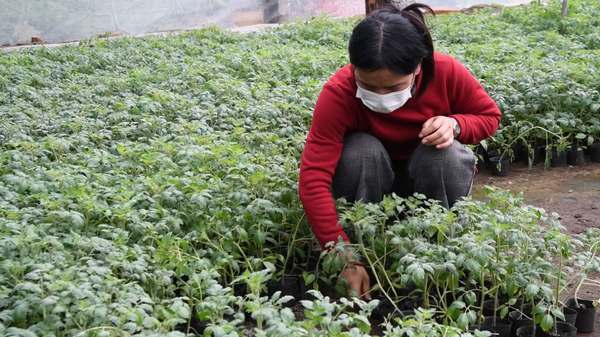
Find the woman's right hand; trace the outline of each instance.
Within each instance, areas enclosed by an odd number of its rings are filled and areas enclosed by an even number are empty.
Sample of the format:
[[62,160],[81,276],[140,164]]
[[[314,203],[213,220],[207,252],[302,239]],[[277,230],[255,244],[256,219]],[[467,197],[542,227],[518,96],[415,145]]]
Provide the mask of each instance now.
[[354,262],[350,262],[346,264],[345,269],[341,272],[340,277],[344,278],[348,285],[348,297],[359,297],[365,300],[370,300],[371,298],[369,293],[370,289],[370,281],[369,276],[364,266],[360,264]]

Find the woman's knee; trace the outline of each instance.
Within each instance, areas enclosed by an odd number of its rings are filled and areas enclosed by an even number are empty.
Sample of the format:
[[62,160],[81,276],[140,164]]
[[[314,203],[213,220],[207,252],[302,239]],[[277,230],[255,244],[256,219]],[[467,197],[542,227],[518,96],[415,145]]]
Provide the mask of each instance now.
[[344,148],[333,178],[332,187],[335,198],[343,196],[350,200],[361,200],[372,202],[379,201],[384,193],[388,192],[391,188],[394,178],[394,174],[390,157],[382,143],[375,137],[366,133],[359,132],[346,135],[344,141]]
[[372,161],[381,159],[382,157],[389,156],[385,148],[379,139],[372,135],[364,132],[354,132],[345,136],[343,149],[341,159],[346,162],[355,163],[358,161]]
[[409,168],[411,176],[422,174],[429,174],[433,171],[437,171],[441,169],[448,172],[466,171],[471,172],[475,164],[476,159],[474,153],[466,146],[455,140],[452,145],[444,149],[438,149],[433,146],[420,144],[411,156]]

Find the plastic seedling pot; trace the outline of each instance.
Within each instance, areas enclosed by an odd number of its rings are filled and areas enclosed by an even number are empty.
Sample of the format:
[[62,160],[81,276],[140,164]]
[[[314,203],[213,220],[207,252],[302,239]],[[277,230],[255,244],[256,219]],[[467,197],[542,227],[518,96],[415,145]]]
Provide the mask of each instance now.
[[551,166],[553,167],[557,167],[566,166],[567,164],[567,152],[565,151],[559,151],[556,149],[552,149]]
[[395,311],[395,309],[388,299],[383,296],[382,296],[378,298],[380,302],[377,306],[373,311],[373,317],[377,319],[384,319],[386,318]]
[[496,317],[496,324],[494,325],[494,316],[486,316],[484,321],[481,325],[481,329],[490,331],[496,334],[500,337],[510,337],[511,335],[512,322],[509,320],[504,320],[499,317]]
[[392,317],[405,317],[410,315],[414,315],[414,310],[415,306],[411,300],[405,300],[395,304],[401,312],[399,313],[395,312],[395,307],[383,294],[374,296],[372,297],[380,301],[378,305],[373,312],[373,317],[377,319],[384,319],[392,313]]
[[512,148],[514,155],[514,161],[517,162],[523,162],[527,163],[528,159],[528,156],[527,149],[523,144],[519,143],[520,144],[513,144]]
[[517,329],[524,326],[528,326],[533,324],[532,321],[530,313],[526,315],[518,311],[513,311],[509,313],[509,319],[512,321],[511,336],[516,336]]
[[577,330],[574,325],[571,324],[566,322],[560,322],[560,321],[556,323],[556,325],[551,330],[547,332],[547,335],[551,337],[575,337],[577,334]]
[[595,143],[591,145],[589,149],[590,155],[590,160],[593,162],[600,162],[600,143]]
[[243,283],[237,283],[233,285],[234,296],[245,296],[248,292],[247,285]]
[[[268,286],[268,293],[270,297],[277,291],[281,291],[281,296],[292,296],[296,300],[301,299],[303,294],[303,286],[304,282],[301,275],[285,275],[279,280],[273,280],[269,281]],[[291,301],[286,304],[293,305],[296,301]]]
[[523,326],[517,329],[516,332],[516,336],[519,337],[545,337],[549,336],[539,327],[536,327],[534,335],[534,326],[532,325],[526,325],[528,326]]
[[507,176],[510,168],[510,162],[509,158],[503,157],[505,158],[500,159],[499,155],[494,157],[489,158],[489,166],[493,174],[497,176]]
[[541,145],[539,145],[534,148],[533,165],[544,163],[546,155],[546,150],[545,146]]
[[576,319],[578,314],[577,310],[574,309],[569,307],[565,307],[564,306],[563,311],[565,318],[565,320],[564,321],[573,325],[577,324],[576,323]]
[[569,165],[576,166],[583,165],[585,162],[585,155],[583,149],[574,147],[567,152],[567,162]]
[[577,311],[577,315],[575,323],[575,328],[576,326],[578,332],[585,333],[593,332],[596,316],[596,309],[593,305],[592,300],[577,299],[578,304],[579,302],[579,307],[576,306],[575,298],[572,298],[567,301],[567,307],[571,308]]

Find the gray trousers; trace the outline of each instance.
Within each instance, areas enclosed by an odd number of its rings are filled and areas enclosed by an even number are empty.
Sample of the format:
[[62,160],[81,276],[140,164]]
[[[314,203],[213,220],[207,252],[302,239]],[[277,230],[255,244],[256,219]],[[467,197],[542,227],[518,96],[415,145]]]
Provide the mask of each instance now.
[[439,150],[432,146],[420,144],[412,154],[409,160],[401,161],[392,161],[384,145],[375,137],[365,132],[355,132],[346,135],[342,154],[339,161],[333,178],[332,187],[333,194],[336,199],[342,197],[351,202],[359,200],[366,202],[378,202],[382,200],[384,195],[394,192],[398,195],[404,197],[411,195],[416,192],[423,194],[429,198],[439,200],[444,207],[449,208],[459,199],[470,194],[475,171],[475,156],[469,148],[455,140],[449,148]]

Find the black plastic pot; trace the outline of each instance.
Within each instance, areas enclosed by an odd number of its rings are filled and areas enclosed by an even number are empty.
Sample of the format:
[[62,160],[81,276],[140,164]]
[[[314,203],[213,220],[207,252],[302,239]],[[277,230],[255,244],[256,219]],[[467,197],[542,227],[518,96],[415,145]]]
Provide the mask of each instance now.
[[569,165],[576,166],[583,165],[585,162],[585,156],[584,152],[582,148],[574,147],[567,152],[567,162]]
[[[568,323],[564,322],[557,322],[555,326],[549,332],[545,332],[538,326],[536,326],[536,330],[535,337],[575,337],[577,333],[576,328],[572,325]],[[517,329],[517,337],[533,337],[533,325],[527,325],[529,326],[524,326]]]
[[593,143],[589,148],[590,156],[590,160],[593,162],[600,162],[600,143]]
[[477,330],[482,330],[481,325],[477,324],[473,325],[469,326],[469,327],[468,331],[472,333],[473,333]]
[[477,157],[477,163],[478,169],[480,168],[484,168],[486,163],[488,162],[489,158],[488,152],[483,148],[484,147],[480,145],[475,148],[475,154]]
[[564,307],[563,309],[564,317],[565,315],[565,319],[564,321],[573,325],[577,324],[576,323],[577,314],[578,314],[577,310],[568,307]]
[[523,315],[521,312],[517,311],[513,311],[509,313],[509,319],[512,321],[511,336],[517,336],[516,333],[518,328],[525,326],[532,325],[532,321],[531,318],[526,317],[532,315]]
[[404,302],[397,304],[398,308],[401,310],[400,313],[395,312],[395,309],[391,302],[385,297],[377,297],[380,301],[377,307],[374,309],[372,314],[374,319],[382,320],[391,316],[396,318],[396,316],[403,317],[414,315],[414,311],[413,306],[410,302]]
[[496,317],[496,324],[494,325],[494,316],[485,317],[484,322],[480,325],[481,330],[487,330],[497,334],[497,336],[502,337],[511,337],[511,332],[512,322],[509,320],[504,320],[499,317]]
[[542,145],[539,145],[534,148],[533,166],[534,165],[546,162],[545,161],[546,153],[546,147]]
[[551,166],[553,167],[557,167],[566,166],[567,164],[567,151],[560,151],[554,148],[552,149],[551,158]]
[[494,309],[494,299],[488,299],[490,300],[485,300],[483,303],[483,315],[486,316],[491,316],[495,314]]
[[194,306],[192,310],[190,319],[188,327],[188,322],[181,323],[175,326],[175,330],[180,331],[184,333],[190,333],[196,335],[202,335],[208,324],[208,322],[202,321],[197,317],[197,313]]
[[[271,296],[277,291],[281,291],[281,296],[292,296],[296,301],[302,298],[305,289],[304,282],[302,277],[298,275],[285,275],[279,280],[272,280],[268,283],[267,287],[268,291],[268,295]],[[287,305],[293,305],[295,301],[290,301]]]
[[556,322],[555,327],[552,328],[547,334],[548,336],[553,337],[575,337],[577,334],[577,330],[574,325],[571,324],[566,322],[562,322],[558,321],[560,322]]
[[575,323],[575,328],[576,326],[578,332],[585,333],[593,332],[594,328],[595,321],[596,315],[596,309],[593,305],[592,300],[577,299],[579,306],[578,308],[574,298],[572,298],[567,301],[567,307],[571,308],[577,311],[577,315]]
[[528,152],[526,146],[520,143],[512,145],[512,148],[514,156],[514,162],[523,162],[527,163],[528,159]]
[[235,296],[245,296],[248,292],[247,285],[243,283],[235,283],[233,286],[233,291]]
[[379,303],[375,309],[373,310],[372,314],[375,319],[384,319],[394,312],[395,308],[394,307],[387,298],[383,297],[385,298],[379,298]]
[[499,176],[507,176],[510,168],[510,162],[509,158],[505,157],[501,159],[498,155],[489,159],[489,167],[494,175]]
[[534,326],[532,325],[526,325],[528,326],[523,326],[517,329],[516,332],[516,336],[519,337],[548,337],[548,335],[538,326],[537,325],[534,336]]

